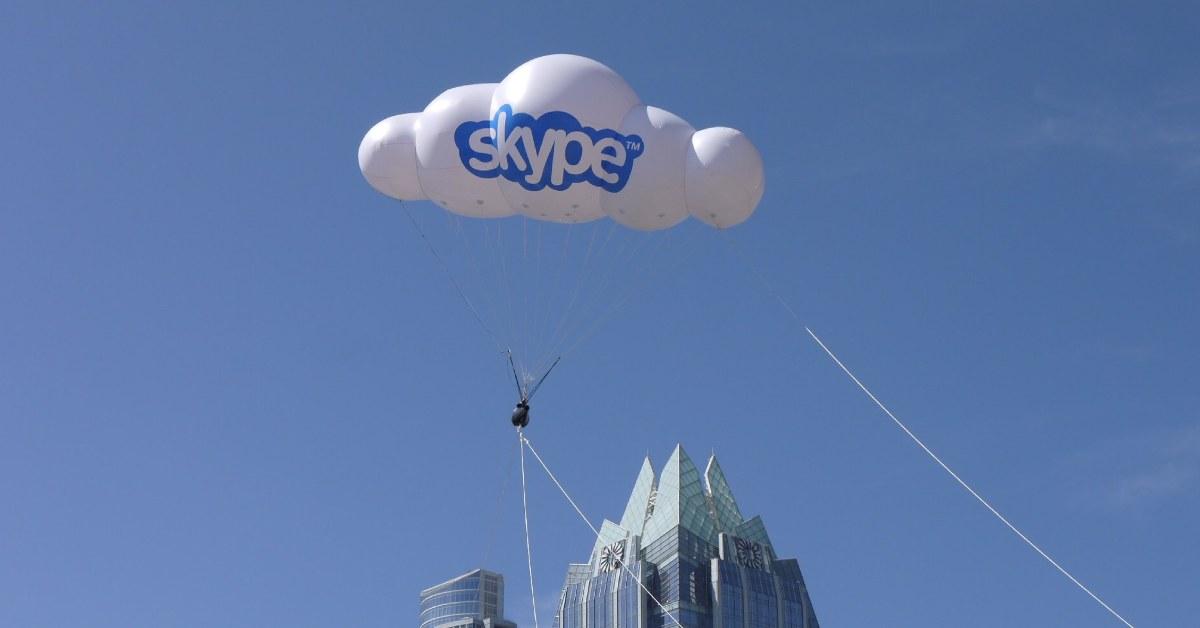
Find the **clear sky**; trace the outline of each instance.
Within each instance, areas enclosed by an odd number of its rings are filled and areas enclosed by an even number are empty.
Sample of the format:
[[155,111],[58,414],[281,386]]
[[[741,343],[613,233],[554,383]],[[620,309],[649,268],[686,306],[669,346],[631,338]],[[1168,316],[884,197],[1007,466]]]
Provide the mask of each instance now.
[[[117,6],[6,2],[0,9],[0,299],[0,626],[413,626],[418,590],[482,563],[507,575],[510,616],[532,627],[516,492],[496,498],[516,444],[507,417],[513,398],[504,363],[459,301],[398,206],[363,182],[354,156],[363,133],[380,118],[421,108],[444,88],[497,80],[526,59],[556,51],[589,55],[620,71],[644,99],[702,126],[742,128],[765,156],[768,189],[756,216],[727,236],[812,326],[926,442],[1062,563],[1138,626],[1192,626],[1200,615],[1200,382],[1200,11],[1191,3],[1052,3],[819,6],[590,3],[348,5],[121,3]],[[593,519],[618,517],[644,454],[660,466],[678,440],[698,459],[715,449],[745,512],[762,515],[781,555],[799,558],[825,626],[1098,626],[1118,624],[1007,531],[936,467],[830,363],[717,237],[693,259],[629,306],[564,362],[539,397],[529,435]],[[593,539],[542,475],[530,483],[537,591],[545,625],[568,562],[586,559]],[[436,207],[413,203],[416,216],[435,221]]]

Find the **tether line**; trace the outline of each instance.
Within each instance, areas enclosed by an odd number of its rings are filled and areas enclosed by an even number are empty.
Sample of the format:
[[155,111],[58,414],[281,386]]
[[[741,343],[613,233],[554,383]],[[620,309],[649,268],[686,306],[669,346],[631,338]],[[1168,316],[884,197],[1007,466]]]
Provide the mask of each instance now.
[[[549,468],[533,446],[520,430],[518,431],[519,437],[524,445],[532,454],[575,511],[598,538],[600,533],[583,512]],[[682,628],[682,626],[673,614],[669,612],[660,600],[641,582],[641,578],[634,574],[623,561],[617,561],[618,565],[630,576],[647,595],[673,623],[675,627]]]
[[503,466],[504,472],[502,484],[493,509],[492,520],[488,528],[485,550],[482,567],[487,568],[495,542],[496,533],[501,519],[501,513],[506,493],[511,479],[513,463],[516,461],[516,453],[510,451],[506,462]]
[[1130,628],[1134,628],[1132,624],[1119,614],[1051,557],[1006,518],[972,487],[947,465],[862,383],[811,329],[805,326],[805,330],[820,347],[833,361],[892,421],[957,482],[1007,527],[1055,568],[1117,619]]
[[405,214],[442,268],[472,315],[478,323],[493,341],[499,351],[504,352],[505,348],[496,335],[484,321],[480,314],[464,291],[452,272],[409,210],[406,203],[400,203]]
[[522,487],[522,496],[526,551],[531,595],[531,600],[534,624],[534,628],[538,628],[538,622],[536,594],[534,583],[534,579],[528,513],[527,491],[524,450],[526,442],[522,433],[518,428],[518,436],[521,448],[520,457],[520,464]]
[[[775,298],[826,354],[878,408],[882,411],[935,462],[971,495],[1026,544],[1119,621],[1130,628],[1135,627],[1063,567],[1006,518],[988,501],[946,464],[885,405],[871,391],[832,351],[803,321],[793,308],[774,288],[762,273],[738,254],[738,256],[761,282],[771,296]],[[732,239],[726,238],[732,249]]]

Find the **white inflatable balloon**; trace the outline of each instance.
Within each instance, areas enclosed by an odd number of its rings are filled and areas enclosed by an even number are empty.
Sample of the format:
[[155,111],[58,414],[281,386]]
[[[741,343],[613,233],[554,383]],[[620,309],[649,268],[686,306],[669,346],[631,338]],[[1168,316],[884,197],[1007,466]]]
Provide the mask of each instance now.
[[421,200],[426,198],[418,180],[414,124],[422,114],[408,113],[390,117],[378,123],[368,131],[360,144],[358,155],[360,170],[371,186],[385,195],[401,200]]
[[724,126],[696,131],[681,118],[661,109],[641,105],[639,97],[617,73],[597,61],[574,55],[558,54],[536,58],[516,68],[498,84],[467,85],[444,91],[419,114],[403,114],[386,119],[368,131],[359,148],[359,164],[365,178],[378,191],[401,200],[429,199],[455,213],[475,217],[502,217],[520,213],[528,217],[563,223],[587,222],[607,215],[618,223],[641,231],[671,228],[690,215],[721,229],[746,221],[760,201],[764,186],[762,158],[742,133]]
[[740,224],[752,214],[764,191],[763,163],[759,152],[741,132],[727,127],[715,127],[697,131],[692,137],[686,172],[687,204],[691,214],[706,223],[721,229]]
[[[491,115],[497,144],[520,143],[525,164],[516,164],[524,176],[500,179],[500,189],[516,210],[530,217],[564,223],[586,222],[604,216],[600,201],[601,189],[593,185],[571,184],[572,178],[589,172],[599,158],[596,143],[579,126],[596,130],[618,128],[626,113],[641,101],[619,74],[599,62],[577,55],[557,54],[537,58],[521,65],[503,79],[492,98]],[[528,127],[514,127],[515,116],[527,116]],[[541,150],[530,150],[535,142],[521,139],[532,136]],[[518,160],[509,153],[509,160]]]
[[[497,180],[472,176],[463,164],[456,143],[456,131],[464,120],[488,119],[495,84],[477,84],[457,87],[445,91],[431,102],[420,115],[415,125],[417,164],[417,172],[422,190],[430,200],[457,214],[473,217],[504,217],[515,213],[497,185]],[[491,137],[486,128],[476,141],[482,141],[483,136]]]
[[648,231],[670,228],[688,217],[685,181],[691,138],[695,131],[686,121],[667,111],[655,107],[637,106],[627,114],[620,127],[622,134],[640,136],[645,147],[623,189],[617,193],[602,193],[601,204],[606,214],[618,223],[635,229]]

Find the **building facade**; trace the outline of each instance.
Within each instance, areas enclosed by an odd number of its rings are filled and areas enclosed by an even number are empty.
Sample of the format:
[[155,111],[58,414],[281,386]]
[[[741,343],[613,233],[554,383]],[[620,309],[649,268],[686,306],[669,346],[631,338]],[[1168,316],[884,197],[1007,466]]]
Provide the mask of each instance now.
[[504,583],[502,575],[481,569],[476,569],[420,592],[420,628],[516,628],[515,624],[503,619]]
[[648,458],[644,462],[619,524],[605,519],[588,562],[569,566],[555,619],[555,628],[668,628],[676,625],[672,617],[684,628],[820,628],[798,562],[778,557],[760,517],[744,518],[715,456],[710,457],[702,474],[679,445],[657,475]]

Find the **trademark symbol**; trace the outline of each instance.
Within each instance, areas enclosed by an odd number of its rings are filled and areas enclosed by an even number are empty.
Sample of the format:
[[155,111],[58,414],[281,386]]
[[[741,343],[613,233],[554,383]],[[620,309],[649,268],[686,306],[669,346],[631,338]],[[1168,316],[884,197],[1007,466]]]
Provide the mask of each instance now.
[[643,148],[641,142],[629,140],[625,142],[627,150],[632,151],[639,151]]

